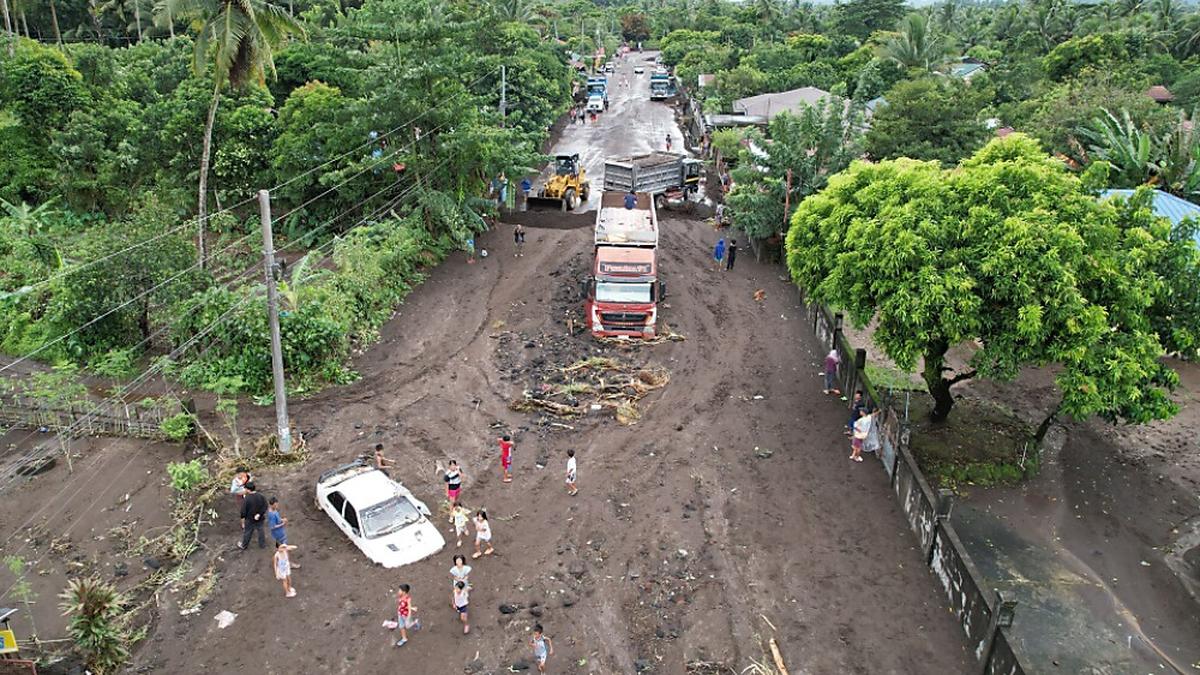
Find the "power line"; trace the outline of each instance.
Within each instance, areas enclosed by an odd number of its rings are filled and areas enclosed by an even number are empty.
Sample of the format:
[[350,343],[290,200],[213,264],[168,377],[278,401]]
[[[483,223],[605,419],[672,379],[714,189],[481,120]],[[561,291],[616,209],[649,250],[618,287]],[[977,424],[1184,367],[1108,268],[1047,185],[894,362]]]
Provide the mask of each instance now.
[[[362,149],[378,143],[400,130],[413,124],[435,110],[466,94],[468,90],[490,76],[485,74],[470,84],[461,92],[425,109],[417,115],[390,130],[357,145],[352,148],[269,189],[273,193]],[[88,268],[129,252],[197,224],[200,216],[196,215],[177,226],[143,241],[91,261],[75,266],[15,291],[11,294],[27,294],[58,279],[80,272]],[[365,169],[344,180],[335,187],[328,189],[275,219],[274,223],[285,218],[365,173]],[[206,215],[206,220],[240,207],[256,199],[256,194],[241,201]],[[383,160],[392,158],[402,149],[411,148],[415,141],[379,158],[374,158],[367,168],[373,168]],[[447,125],[446,121],[425,133],[432,133]]]

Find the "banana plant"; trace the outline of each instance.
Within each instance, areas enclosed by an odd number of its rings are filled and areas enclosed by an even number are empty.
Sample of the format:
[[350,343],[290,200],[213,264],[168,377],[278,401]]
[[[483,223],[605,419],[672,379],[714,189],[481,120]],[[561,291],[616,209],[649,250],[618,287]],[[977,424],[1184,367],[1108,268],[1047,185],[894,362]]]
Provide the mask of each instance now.
[[1155,144],[1153,137],[1134,123],[1127,111],[1122,110],[1120,117],[1103,108],[1103,115],[1093,119],[1091,125],[1080,130],[1081,136],[1090,143],[1089,149],[1090,159],[1106,161],[1112,166],[1114,173],[1111,177],[1118,187],[1134,187],[1151,182],[1157,171],[1154,161]]
[[1184,198],[1192,198],[1200,194],[1200,133],[1196,128],[1196,123],[1200,121],[1200,116],[1194,110],[1190,119],[1181,111],[1178,121],[1162,139],[1160,156],[1155,166],[1162,188]]
[[294,311],[298,310],[309,289],[320,279],[330,274],[329,270],[316,267],[319,261],[313,261],[314,255],[310,252],[290,267],[290,272],[287,279],[279,283],[278,290],[285,310]]

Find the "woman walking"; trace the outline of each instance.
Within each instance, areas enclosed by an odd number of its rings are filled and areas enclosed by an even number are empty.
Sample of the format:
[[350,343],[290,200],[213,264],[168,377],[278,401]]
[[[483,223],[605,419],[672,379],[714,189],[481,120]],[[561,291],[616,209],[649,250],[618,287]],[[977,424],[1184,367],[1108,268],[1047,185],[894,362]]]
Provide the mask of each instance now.
[[[494,553],[494,548],[491,542],[492,534],[486,511],[480,508],[477,512],[474,520],[476,529],[476,534],[475,551],[472,558],[477,559],[484,555],[490,555]],[[481,551],[482,545],[486,545],[486,550]]]
[[716,264],[716,268],[720,271],[725,253],[726,243],[723,237],[718,240],[718,241],[713,250],[713,258]]

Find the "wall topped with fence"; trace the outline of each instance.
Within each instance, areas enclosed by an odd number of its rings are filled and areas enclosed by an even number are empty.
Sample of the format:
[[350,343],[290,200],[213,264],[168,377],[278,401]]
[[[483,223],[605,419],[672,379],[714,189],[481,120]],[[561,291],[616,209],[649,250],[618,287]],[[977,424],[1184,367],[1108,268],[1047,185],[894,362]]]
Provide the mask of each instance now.
[[865,350],[854,348],[842,332],[842,317],[820,304],[808,301],[801,290],[801,303],[815,336],[825,350],[836,349],[841,359],[837,380],[840,391],[851,393],[860,388],[868,405],[878,410],[867,446],[874,447],[911,530],[919,542],[926,561],[945,594],[948,605],[957,618],[971,652],[978,660],[980,673],[987,675],[1024,675],[1020,654],[1004,629],[1012,623],[1016,603],[1005,601],[997,591],[991,590],[971,559],[950,521],[953,499],[951,491],[935,492],[925,478],[909,448],[911,434],[906,418],[897,412],[897,400],[890,391],[875,386],[866,373],[867,356]]
[[41,399],[16,395],[0,395],[0,425],[24,429],[45,429],[57,432],[68,432],[74,436],[110,435],[154,439],[166,438],[161,429],[161,421],[182,411],[177,401],[157,401],[150,405],[107,400],[100,402],[51,403]]

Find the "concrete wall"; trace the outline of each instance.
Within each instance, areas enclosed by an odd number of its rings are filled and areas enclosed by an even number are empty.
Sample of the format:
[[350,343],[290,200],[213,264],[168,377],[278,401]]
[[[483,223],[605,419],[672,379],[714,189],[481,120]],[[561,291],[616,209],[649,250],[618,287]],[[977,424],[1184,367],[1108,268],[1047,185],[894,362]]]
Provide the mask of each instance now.
[[967,645],[979,662],[985,675],[1025,675],[1017,651],[994,619],[994,592],[975,566],[948,519],[938,517],[938,495],[927,482],[908,446],[910,431],[895,410],[889,394],[874,387],[864,371],[854,367],[854,350],[840,330],[840,318],[821,305],[807,302],[802,293],[800,297],[815,335],[824,350],[837,348],[843,360],[838,379],[844,393],[862,387],[869,402],[882,411],[877,418],[886,450],[875,454],[889,477],[897,500],[926,557],[926,561],[944,593],[948,608],[957,617]]

